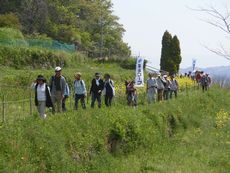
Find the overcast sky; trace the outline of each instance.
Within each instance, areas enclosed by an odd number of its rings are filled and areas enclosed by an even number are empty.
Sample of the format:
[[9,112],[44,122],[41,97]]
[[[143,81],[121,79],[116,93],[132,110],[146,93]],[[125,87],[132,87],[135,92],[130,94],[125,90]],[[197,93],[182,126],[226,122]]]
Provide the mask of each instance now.
[[158,68],[160,63],[161,47],[161,42],[163,34],[167,29],[172,35],[177,35],[181,43],[182,59],[181,67],[183,68],[191,66],[193,58],[197,59],[197,66],[200,67],[225,66],[230,65],[230,61],[227,60],[212,53],[205,49],[203,45],[205,45],[211,48],[217,48],[221,43],[230,50],[230,36],[218,29],[202,21],[201,19],[207,19],[207,16],[201,13],[188,9],[192,8],[206,7],[212,5],[219,9],[221,11],[226,12],[226,5],[230,10],[230,0],[112,0],[114,7],[114,14],[120,17],[120,23],[124,25],[126,32],[124,36],[124,41],[128,43],[132,50],[132,54],[136,55],[140,54],[147,59],[152,62],[153,66]]

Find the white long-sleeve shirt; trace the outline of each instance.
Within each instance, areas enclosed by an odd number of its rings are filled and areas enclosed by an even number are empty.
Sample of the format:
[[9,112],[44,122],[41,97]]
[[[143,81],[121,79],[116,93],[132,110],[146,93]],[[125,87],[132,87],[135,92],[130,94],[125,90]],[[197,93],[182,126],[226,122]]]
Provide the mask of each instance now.
[[[37,92],[36,90],[37,94],[37,97],[38,101],[46,101],[46,84],[45,83],[43,84],[42,85],[38,84],[37,88]],[[33,83],[32,86],[33,89],[35,89],[36,83]]]

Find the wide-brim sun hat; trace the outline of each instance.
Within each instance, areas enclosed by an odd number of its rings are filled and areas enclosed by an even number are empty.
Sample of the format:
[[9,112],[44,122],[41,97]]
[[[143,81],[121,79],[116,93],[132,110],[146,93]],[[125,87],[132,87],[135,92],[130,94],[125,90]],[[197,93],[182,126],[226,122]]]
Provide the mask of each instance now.
[[62,70],[61,67],[57,66],[56,68],[55,66],[55,72],[58,72]]
[[81,78],[82,74],[80,72],[76,72],[78,73],[75,73],[74,77],[75,75],[75,77],[80,76]]
[[39,75],[36,80],[39,81],[40,80],[44,81],[47,80],[43,77],[45,76]]

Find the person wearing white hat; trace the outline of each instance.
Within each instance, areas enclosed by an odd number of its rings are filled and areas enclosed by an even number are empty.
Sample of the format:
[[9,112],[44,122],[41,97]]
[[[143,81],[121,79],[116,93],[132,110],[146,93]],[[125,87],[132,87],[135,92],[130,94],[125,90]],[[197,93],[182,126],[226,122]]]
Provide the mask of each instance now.
[[62,71],[61,67],[57,66],[55,69],[55,75],[50,78],[50,83],[49,81],[51,92],[51,97],[53,104],[53,113],[56,112],[62,112],[62,100],[64,97],[65,90],[66,86],[66,82],[65,78],[61,75],[61,71]]

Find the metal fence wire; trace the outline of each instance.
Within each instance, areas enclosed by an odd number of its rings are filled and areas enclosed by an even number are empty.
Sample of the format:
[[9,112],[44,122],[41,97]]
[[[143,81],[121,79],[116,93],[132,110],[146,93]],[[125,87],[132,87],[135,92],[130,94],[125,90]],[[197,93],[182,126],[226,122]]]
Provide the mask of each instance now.
[[[16,121],[22,120],[37,113],[37,109],[34,103],[34,90],[33,90],[29,87],[23,87],[10,85],[6,86],[6,85],[1,86],[0,84],[0,115],[1,115],[0,119],[0,123],[10,123]],[[127,100],[126,98],[125,91],[121,90],[118,90],[114,99],[114,107],[118,104],[126,105]],[[66,103],[67,110],[74,110],[74,91],[73,87],[70,87],[71,91],[70,90],[70,95]],[[190,87],[186,84],[185,88],[180,88],[179,92],[182,94],[190,95],[188,94],[190,91],[194,91],[200,88],[195,83],[194,86],[190,86]],[[147,104],[147,97],[145,92],[138,94],[138,105],[143,105]],[[89,94],[86,99],[87,105],[90,106],[91,98]]]

